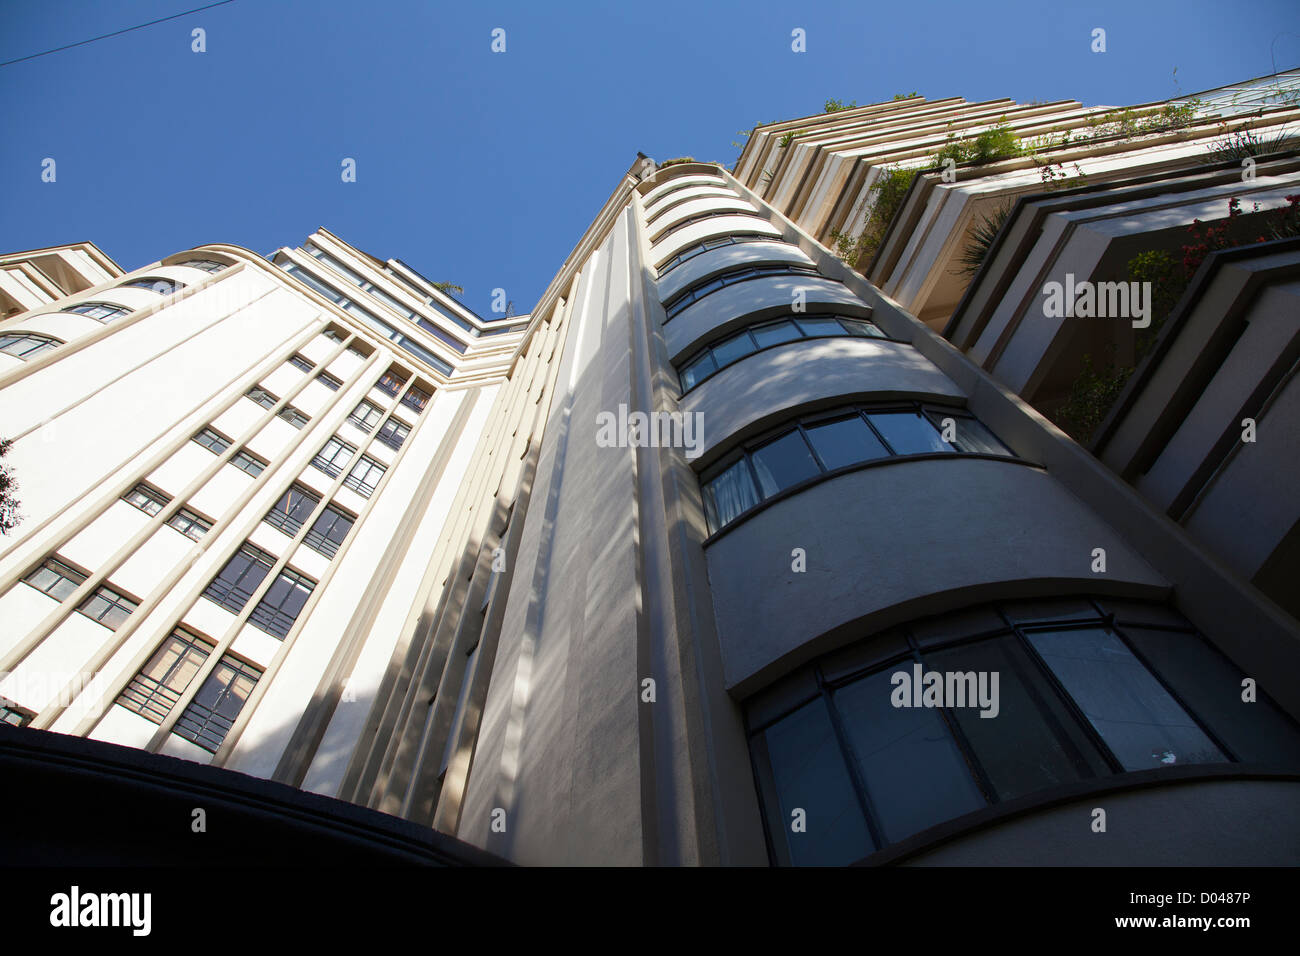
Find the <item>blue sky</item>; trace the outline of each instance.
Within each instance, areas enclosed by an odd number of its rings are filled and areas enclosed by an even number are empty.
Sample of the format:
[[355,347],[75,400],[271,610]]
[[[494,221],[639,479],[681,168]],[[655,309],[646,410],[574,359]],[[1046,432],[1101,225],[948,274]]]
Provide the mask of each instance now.
[[[465,303],[486,317],[493,287],[504,287],[519,313],[529,311],[639,149],[657,160],[682,155],[732,164],[738,129],[817,112],[828,97],[867,103],[913,89],[929,97],[1076,99],[1086,104],[1125,105],[1185,94],[1300,64],[1300,9],[1293,0],[954,3],[768,2],[441,3],[389,0],[237,0],[192,15],[0,69],[0,109],[8,129],[0,159],[0,252],[91,239],[128,270],[204,242],[231,242],[261,253],[299,243],[320,225],[376,256],[401,258],[429,277],[462,284]],[[0,0],[0,62],[202,6],[204,0]],[[1107,53],[1089,51],[1094,27],[1107,30]],[[340,181],[343,158],[357,160],[357,182]],[[791,30],[806,30],[807,53],[791,52]],[[207,53],[190,51],[194,27],[206,30]],[[506,30],[506,53],[491,52],[492,29]],[[40,181],[45,157],[57,162],[57,182]]]

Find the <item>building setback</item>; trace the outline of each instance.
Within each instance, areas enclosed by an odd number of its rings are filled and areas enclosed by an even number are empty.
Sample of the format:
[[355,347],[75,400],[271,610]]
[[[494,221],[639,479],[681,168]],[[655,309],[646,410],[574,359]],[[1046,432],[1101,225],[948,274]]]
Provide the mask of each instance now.
[[[1297,862],[1300,650],[1295,619],[978,361],[851,268],[746,180],[709,163],[657,165],[639,154],[529,316],[486,324],[396,260],[378,261],[323,230],[270,262],[232,245],[203,246],[34,307],[1,324],[0,408],[27,515],[0,553],[1,689],[8,722],[186,758],[401,817],[518,863],[643,865],[876,863],[1193,864]],[[637,420],[680,423],[678,445],[608,431]]]

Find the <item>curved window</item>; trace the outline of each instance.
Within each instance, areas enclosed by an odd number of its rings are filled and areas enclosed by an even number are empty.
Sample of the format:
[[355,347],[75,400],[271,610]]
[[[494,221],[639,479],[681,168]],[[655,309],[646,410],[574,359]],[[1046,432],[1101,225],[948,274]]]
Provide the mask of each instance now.
[[819,476],[882,458],[936,453],[1014,455],[993,434],[968,412],[957,408],[909,403],[894,403],[883,405],[851,406],[809,416],[754,441],[705,473],[700,482],[710,533],[717,532],[765,500]]
[[739,216],[759,219],[767,224],[771,222],[764,213],[742,209],[728,209],[711,211],[692,216],[675,224],[653,239],[651,244],[656,244],[687,227],[706,220],[723,216]]
[[54,350],[64,342],[54,338],[30,333],[18,332],[0,335],[0,351],[26,361],[36,357],[45,352]]
[[[847,864],[936,824],[986,806],[1090,779],[1169,766],[1247,762],[1293,771],[1300,763],[1300,730],[1268,700],[1240,701],[1241,673],[1180,616],[1163,606],[1100,598],[987,605],[917,622],[830,653],[747,701],[746,722],[769,840],[777,864]],[[792,833],[788,823],[795,808],[806,813],[806,832]]]
[[65,307],[59,311],[80,314],[102,321],[106,321],[130,313],[132,309],[122,306],[104,302],[88,301]]
[[119,288],[142,288],[163,295],[171,295],[186,285],[176,280],[158,277],[143,277],[120,284]]
[[657,277],[661,279],[679,265],[705,252],[729,245],[741,244],[760,241],[782,243],[786,242],[779,237],[755,233],[741,233],[706,240],[691,246],[679,253],[658,269]]
[[176,263],[176,265],[199,269],[206,272],[214,274],[228,267],[226,263],[208,259],[191,259]]
[[799,315],[757,324],[719,341],[697,353],[678,370],[683,391],[692,388],[719,370],[752,353],[771,346],[800,339],[843,336],[887,338],[875,324],[865,319],[833,315]]
[[717,184],[693,183],[689,185],[707,188],[714,191],[690,197],[681,197],[661,206],[656,199],[656,210],[647,214],[647,225],[651,224],[673,208],[696,199],[738,199],[742,198],[725,184]]
[[674,296],[665,304],[666,320],[671,319],[699,300],[711,293],[728,286],[753,279],[776,275],[800,275],[823,278],[815,267],[783,263],[779,264],[753,265],[734,268],[697,283],[691,286]]
[[647,204],[647,207],[658,205],[665,197],[689,188],[698,187],[723,188],[727,188],[727,184],[722,180],[715,180],[713,181],[697,181],[677,183],[671,187],[666,189]]

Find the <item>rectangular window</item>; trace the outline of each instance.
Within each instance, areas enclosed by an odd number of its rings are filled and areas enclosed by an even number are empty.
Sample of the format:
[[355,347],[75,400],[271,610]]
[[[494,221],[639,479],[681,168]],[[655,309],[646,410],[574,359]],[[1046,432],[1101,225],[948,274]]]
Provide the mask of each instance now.
[[87,617],[113,630],[117,629],[138,606],[138,602],[107,586],[100,586],[83,603],[78,610]]
[[389,418],[380,430],[376,437],[377,440],[394,449],[400,449],[410,432],[410,427],[395,418]]
[[171,499],[158,490],[142,482],[128,492],[122,499],[150,516],[157,515]]
[[270,409],[278,402],[278,398],[267,390],[260,387],[252,387],[245,395],[263,408]]
[[984,425],[968,415],[944,409],[926,408],[926,414],[934,426],[943,433],[945,419],[952,419],[953,447],[962,452],[1001,455],[1008,455],[1012,454]]
[[325,556],[333,558],[355,522],[356,518],[331,504],[320,515],[304,539],[304,543]]
[[370,402],[362,400],[348,417],[348,421],[363,431],[369,433],[381,420],[383,416],[382,411]]
[[139,673],[135,676],[115,702],[157,724],[162,723],[215,648],[215,643],[182,627],[177,627]]
[[278,417],[286,421],[297,429],[303,428],[310,418],[298,409],[292,406],[286,406],[277,413]]
[[320,334],[331,341],[338,343],[343,341],[343,336],[341,332],[333,327],[326,327]]
[[268,462],[253,455],[246,450],[240,450],[232,459],[230,464],[253,477],[257,477],[261,475],[267,466]]
[[13,726],[22,727],[30,723],[36,715],[33,711],[23,708],[6,698],[0,697],[0,722]]
[[775,345],[795,340],[802,337],[800,331],[792,321],[781,321],[753,327],[751,333],[759,348]]
[[167,521],[167,525],[193,540],[198,540],[210,530],[212,526],[211,522],[196,513],[186,509],[181,509]]
[[234,613],[240,612],[270,571],[275,562],[273,556],[246,542],[227,563],[218,575],[203,592],[203,596]]
[[342,483],[364,497],[370,497],[374,492],[387,467],[372,458],[363,455]]
[[806,426],[807,435],[816,453],[827,470],[831,470],[864,461],[888,456],[888,452],[863,419],[857,415],[849,418]]
[[424,390],[416,386],[412,386],[402,398],[401,403],[402,405],[420,413],[424,410],[431,396],[430,392]]
[[716,344],[711,350],[718,367],[723,367],[755,351],[753,343],[747,331]]
[[294,485],[283,494],[275,506],[266,514],[264,521],[292,536],[297,534],[306,520],[318,505],[320,500],[318,496],[302,486]]
[[205,428],[194,436],[192,440],[198,443],[216,455],[223,454],[231,445],[230,439],[211,428]]
[[711,531],[716,531],[733,520],[742,513],[757,504],[759,500],[747,459],[742,458],[707,483],[704,488],[704,502]]
[[309,372],[316,366],[300,354],[295,354],[290,358],[289,363],[303,372]]
[[315,587],[316,582],[293,570],[285,568],[279,574],[249,617],[249,623],[278,637],[285,638]]
[[801,433],[797,430],[774,440],[754,451],[752,459],[763,496],[770,496],[818,474],[820,470]]
[[341,380],[327,372],[321,372],[316,377],[318,382],[327,388],[332,391],[338,391],[342,384]]
[[399,392],[405,383],[405,379],[390,371],[385,373],[379,380],[374,387],[387,394],[395,397]]
[[210,752],[215,753],[241,711],[262,673],[260,669],[230,654],[225,654],[212,671],[175,725],[173,732]]
[[695,360],[683,368],[681,375],[681,383],[684,390],[692,388],[699,382],[716,370],[717,366],[711,352],[706,351]]
[[86,575],[65,564],[56,558],[49,558],[25,578],[25,582],[59,601],[66,599],[86,580]]
[[914,410],[893,412],[870,412],[868,418],[889,445],[895,455],[904,455],[951,451],[950,445],[943,441],[939,433],[927,419]]
[[357,451],[356,447],[340,440],[336,437],[332,437],[312,460],[311,464],[331,477],[336,477],[340,474]]

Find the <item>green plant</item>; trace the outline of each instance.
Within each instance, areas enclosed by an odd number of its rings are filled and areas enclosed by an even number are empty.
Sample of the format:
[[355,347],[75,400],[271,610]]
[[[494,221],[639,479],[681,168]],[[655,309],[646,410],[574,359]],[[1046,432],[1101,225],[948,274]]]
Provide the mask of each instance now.
[[792,131],[785,134],[778,143],[778,148],[784,148],[790,144],[794,137],[794,132]]
[[1088,444],[1096,430],[1108,414],[1134,370],[1134,367],[1117,367],[1112,360],[1103,371],[1094,369],[1091,355],[1083,355],[1082,370],[1074,382],[1066,399],[1051,417],[1055,424],[1082,445]]
[[846,104],[837,99],[828,99],[824,105],[824,112],[829,113],[857,108],[856,100]]
[[969,163],[981,165],[1022,155],[1027,151],[1014,132],[1006,124],[999,124],[971,137],[960,137],[949,133],[946,143],[933,158],[932,165],[944,165],[949,158],[956,164]]
[[665,160],[659,164],[659,168],[666,168],[670,166],[681,164],[692,163],[696,161],[692,156],[684,156],[682,157],[671,158]]
[[[873,255],[883,240],[886,229],[901,206],[915,174],[914,170],[891,167],[884,167],[869,187],[863,202],[872,204],[863,230],[857,237],[838,231],[832,232],[831,237],[835,243],[837,255],[850,266],[854,265],[864,256]],[[854,216],[861,211],[859,206]]]
[[1013,208],[1012,202],[1007,201],[990,212],[979,215],[973,225],[971,235],[967,242],[959,259],[962,264],[961,273],[972,276],[979,271],[985,260],[994,240],[1009,216]]
[[1164,250],[1149,250],[1138,254],[1128,261],[1126,267],[1128,280],[1132,282],[1149,282],[1151,291],[1149,300],[1151,321],[1147,327],[1135,331],[1135,358],[1138,362],[1147,354],[1157,338],[1158,333],[1184,291],[1189,277],[1175,258]]
[[432,282],[432,286],[445,294],[452,295],[463,295],[464,291],[463,287],[457,284],[449,282]]
[[892,98],[894,101],[903,100],[916,97],[920,94],[916,91],[912,91],[908,93],[895,93]]
[[1268,135],[1258,135],[1252,130],[1236,130],[1225,140],[1210,144],[1207,148],[1213,161],[1241,160],[1287,149],[1300,145],[1300,138],[1289,127]]
[[[7,534],[17,526],[20,520],[19,508],[22,502],[14,496],[19,487],[9,464],[0,464],[0,534]],[[0,440],[0,458],[5,457],[12,447],[12,440]]]

